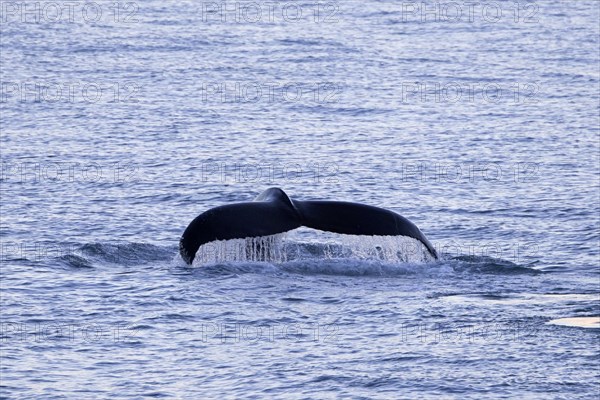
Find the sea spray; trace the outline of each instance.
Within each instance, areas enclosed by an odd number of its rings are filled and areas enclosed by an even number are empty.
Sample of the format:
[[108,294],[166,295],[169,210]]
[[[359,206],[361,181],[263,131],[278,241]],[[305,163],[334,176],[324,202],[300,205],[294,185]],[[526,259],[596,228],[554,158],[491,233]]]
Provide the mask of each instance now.
[[226,240],[209,242],[201,246],[196,254],[195,262],[202,264],[211,264],[223,262],[256,262],[263,261],[277,263],[286,262],[286,254],[284,250],[284,241],[285,233],[280,234],[258,237]]
[[320,232],[318,242],[299,242],[292,239],[287,233],[258,237],[215,241],[202,245],[197,252],[195,264],[212,264],[224,262],[259,262],[282,263],[288,261],[319,258],[330,260],[339,259],[367,260],[396,263],[428,262],[434,260],[422,243],[415,239],[403,236],[377,236],[336,234],[327,232],[327,237]]

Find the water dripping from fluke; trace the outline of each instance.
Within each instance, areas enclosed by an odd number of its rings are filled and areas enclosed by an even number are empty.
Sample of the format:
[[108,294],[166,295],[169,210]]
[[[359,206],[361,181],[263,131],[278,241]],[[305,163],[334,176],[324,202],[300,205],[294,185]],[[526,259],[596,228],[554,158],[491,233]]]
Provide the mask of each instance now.
[[377,261],[388,263],[422,263],[434,261],[433,257],[424,245],[417,240],[403,236],[375,236],[334,234],[335,238],[322,243],[304,242],[299,242],[289,239],[287,233],[258,237],[217,241],[209,242],[199,247],[193,265],[205,265],[234,262],[265,262],[277,264],[292,261],[321,259],[328,260],[343,259]]

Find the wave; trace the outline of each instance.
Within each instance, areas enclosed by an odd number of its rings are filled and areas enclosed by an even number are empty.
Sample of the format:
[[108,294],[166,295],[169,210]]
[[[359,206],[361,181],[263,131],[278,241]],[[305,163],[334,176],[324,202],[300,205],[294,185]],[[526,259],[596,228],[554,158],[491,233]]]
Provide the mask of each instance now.
[[488,257],[476,257],[470,261],[452,260],[439,261],[428,263],[392,263],[370,260],[359,260],[350,258],[310,260],[297,260],[274,264],[265,262],[229,262],[210,264],[199,267],[183,267],[192,269],[198,274],[212,277],[248,274],[281,274],[285,273],[307,275],[360,276],[385,277],[398,277],[415,275],[432,277],[467,274],[498,275],[535,275],[542,274],[542,271],[526,266],[520,266],[507,261],[492,259]]
[[213,260],[209,262],[197,262],[192,266],[185,264],[179,255],[176,246],[160,246],[144,243],[100,243],[96,242],[75,246],[67,253],[42,260],[44,264],[53,267],[57,266],[70,269],[85,269],[156,264],[212,277],[246,274],[285,274],[393,277],[412,275],[425,275],[429,276],[455,274],[536,275],[544,272],[530,265],[520,265],[506,260],[483,256],[464,255],[450,258],[442,256],[440,260],[422,259],[411,259],[405,255],[400,255],[381,248],[362,252],[350,246],[338,243],[288,242],[283,248],[283,253],[270,253],[276,255],[276,260],[264,260],[259,256],[267,254],[260,246],[251,248],[255,251],[252,256],[229,260]]
[[141,243],[132,243],[128,242],[116,243],[89,243],[74,247],[72,252],[51,258],[49,262],[55,261],[60,265],[73,268],[92,268],[97,266],[110,265],[119,265],[126,266],[141,265],[156,262],[167,262],[173,259],[173,253],[177,249],[172,246],[156,246],[151,244]]

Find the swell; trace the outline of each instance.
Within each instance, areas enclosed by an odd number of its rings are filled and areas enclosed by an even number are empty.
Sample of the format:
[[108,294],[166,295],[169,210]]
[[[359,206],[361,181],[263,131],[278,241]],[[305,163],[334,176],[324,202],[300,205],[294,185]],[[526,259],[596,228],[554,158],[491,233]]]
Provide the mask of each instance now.
[[156,264],[181,269],[192,270],[196,273],[208,276],[226,276],[244,274],[285,274],[396,277],[411,275],[444,276],[451,274],[531,275],[536,275],[546,272],[530,265],[520,265],[507,260],[484,256],[463,255],[456,257],[443,257],[439,260],[402,261],[402,257],[391,260],[383,258],[384,252],[363,253],[353,253],[353,249],[338,243],[288,242],[283,249],[286,258],[273,261],[256,259],[251,260],[218,261],[203,263],[196,263],[192,266],[185,264],[179,255],[176,246],[159,246],[147,243],[129,242],[93,242],[70,247],[64,254],[54,254],[38,259],[20,259],[19,262],[55,268],[77,269],[110,268],[122,266],[126,267]]

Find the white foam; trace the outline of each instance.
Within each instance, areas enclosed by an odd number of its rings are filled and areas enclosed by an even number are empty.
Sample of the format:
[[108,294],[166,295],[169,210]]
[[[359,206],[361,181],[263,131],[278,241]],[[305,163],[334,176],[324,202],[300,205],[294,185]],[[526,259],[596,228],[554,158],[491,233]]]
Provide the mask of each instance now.
[[418,240],[403,236],[383,236],[349,235],[327,233],[326,237],[321,231],[311,242],[296,242],[286,233],[260,237],[227,240],[210,242],[200,247],[193,262],[201,265],[228,262],[261,262],[280,263],[299,260],[319,258],[327,260],[338,259],[347,259],[379,261],[389,263],[418,263],[429,262],[434,259],[423,244]]
[[552,320],[548,322],[548,324],[565,326],[572,327],[591,328],[596,329],[600,328],[600,317],[596,316],[597,317],[579,317],[561,318]]
[[[395,263],[416,263],[432,261],[433,259],[426,247],[419,241],[415,239],[403,236],[377,236],[355,235],[337,235],[340,237],[342,249],[350,252],[350,258],[364,260],[374,260]],[[335,253],[331,253],[328,258],[339,258]]]
[[201,246],[197,252],[194,263],[205,264],[212,264],[226,262],[253,262],[264,261],[277,263],[286,261],[286,255],[284,249],[283,238],[285,237],[285,233],[260,237],[227,240],[210,242]]

